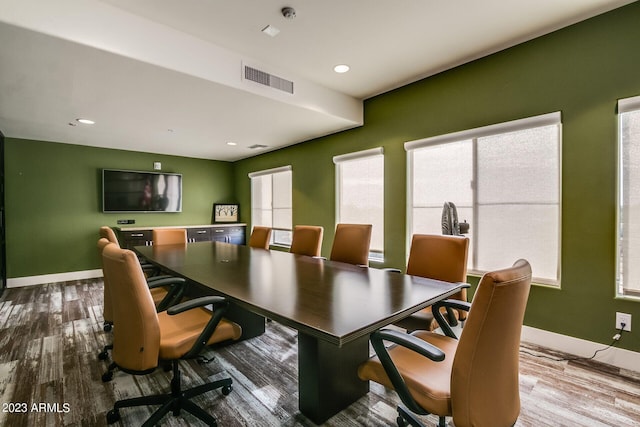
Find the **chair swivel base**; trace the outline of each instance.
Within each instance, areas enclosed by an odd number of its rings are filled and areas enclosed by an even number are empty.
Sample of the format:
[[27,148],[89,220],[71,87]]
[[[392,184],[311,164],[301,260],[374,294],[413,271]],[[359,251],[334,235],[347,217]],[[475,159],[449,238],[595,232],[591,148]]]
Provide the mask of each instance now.
[[181,410],[185,410],[201,420],[209,426],[213,427],[217,426],[216,419],[190,400],[190,399],[206,392],[216,389],[221,388],[224,396],[229,395],[232,390],[232,379],[228,378],[205,384],[183,391],[181,389],[180,373],[178,369],[177,361],[173,361],[173,378],[171,382],[171,393],[160,395],[148,396],[144,396],[117,401],[114,405],[114,408],[106,414],[107,424],[112,424],[120,420],[120,408],[153,405],[162,405],[159,409],[151,415],[149,419],[144,422],[143,427],[148,427],[156,425],[170,410],[175,417],[179,415]]
[[104,346],[103,350],[98,354],[98,359],[101,360],[107,360],[109,357],[108,351],[113,349],[113,344]]
[[[423,423],[408,409],[404,405],[400,405],[397,407],[398,413],[398,417],[396,420],[398,427],[405,427],[409,425],[413,427],[425,427]],[[439,417],[438,427],[446,427],[446,421],[445,417]]]

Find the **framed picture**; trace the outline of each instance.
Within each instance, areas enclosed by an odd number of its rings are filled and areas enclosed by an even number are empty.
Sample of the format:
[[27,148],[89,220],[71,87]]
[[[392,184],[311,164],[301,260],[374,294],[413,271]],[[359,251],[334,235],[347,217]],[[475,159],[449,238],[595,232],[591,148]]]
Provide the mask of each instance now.
[[211,222],[218,223],[222,222],[226,223],[239,222],[239,204],[221,204],[215,203],[213,206],[213,221]]

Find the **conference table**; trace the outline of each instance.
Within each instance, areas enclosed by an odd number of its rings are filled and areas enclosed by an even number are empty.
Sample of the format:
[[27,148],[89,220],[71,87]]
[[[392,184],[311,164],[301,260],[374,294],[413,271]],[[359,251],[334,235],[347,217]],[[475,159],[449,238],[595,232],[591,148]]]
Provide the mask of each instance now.
[[134,249],[149,261],[172,274],[184,277],[198,289],[198,294],[222,295],[232,303],[225,316],[241,324],[245,340],[265,332],[265,317],[298,330],[298,374],[299,408],[301,413],[317,424],[321,424],[369,392],[369,383],[358,378],[356,368],[369,357],[368,340],[370,333],[410,314],[458,292],[463,284],[438,281],[379,269],[363,267],[311,257],[220,242],[198,242],[184,245],[139,246]]

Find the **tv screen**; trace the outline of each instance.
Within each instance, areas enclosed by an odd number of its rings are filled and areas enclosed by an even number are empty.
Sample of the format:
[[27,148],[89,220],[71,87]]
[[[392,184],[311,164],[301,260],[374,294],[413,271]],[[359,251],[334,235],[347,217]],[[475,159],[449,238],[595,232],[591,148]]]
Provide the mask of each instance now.
[[103,212],[182,212],[182,174],[103,169],[102,173],[103,179]]

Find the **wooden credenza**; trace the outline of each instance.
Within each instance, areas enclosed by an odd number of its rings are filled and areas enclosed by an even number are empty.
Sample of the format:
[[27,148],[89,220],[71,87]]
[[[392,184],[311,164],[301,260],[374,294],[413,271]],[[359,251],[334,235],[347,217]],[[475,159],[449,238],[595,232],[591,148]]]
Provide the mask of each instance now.
[[139,227],[113,227],[116,233],[121,247],[131,249],[136,246],[149,246],[153,244],[153,229],[166,228],[186,228],[189,242],[216,241],[244,245],[246,241],[246,224],[220,224],[204,225],[182,226]]

